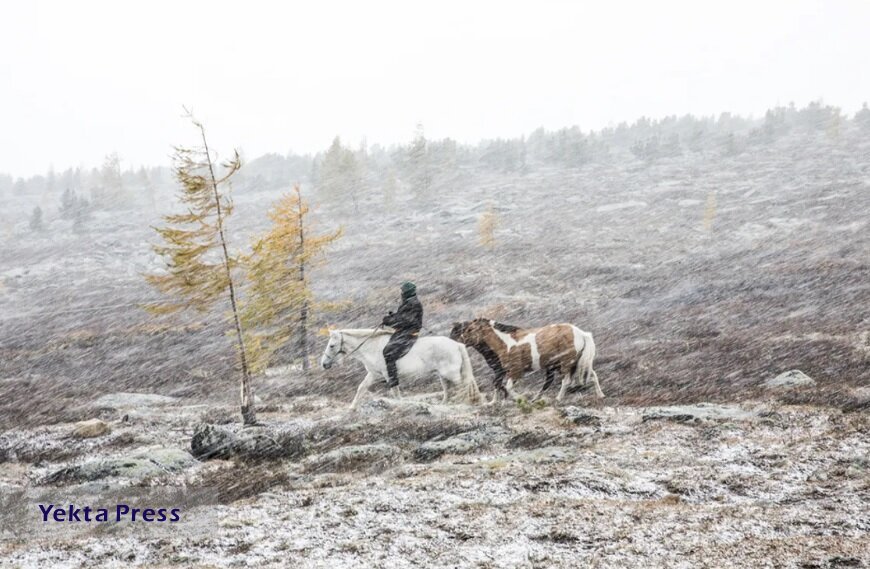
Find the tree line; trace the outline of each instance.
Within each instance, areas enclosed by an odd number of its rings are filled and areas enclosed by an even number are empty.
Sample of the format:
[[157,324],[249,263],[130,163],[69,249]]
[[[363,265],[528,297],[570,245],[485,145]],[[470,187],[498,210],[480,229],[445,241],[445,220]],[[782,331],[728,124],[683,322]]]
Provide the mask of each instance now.
[[[451,183],[466,170],[490,170],[506,172],[522,172],[542,166],[578,167],[591,163],[615,163],[636,160],[648,162],[691,153],[730,156],[774,143],[785,136],[821,137],[847,145],[870,136],[870,110],[866,105],[850,118],[838,108],[815,101],[800,109],[793,104],[771,108],[762,117],[749,118],[729,113],[704,117],[689,115],[652,119],[645,117],[594,131],[584,131],[576,126],[554,130],[538,129],[525,136],[487,140],[467,146],[449,138],[434,140],[427,138],[422,125],[418,125],[414,138],[407,144],[389,146],[348,143],[336,137],[328,148],[316,154],[269,154],[246,161],[246,170],[238,175],[235,184],[237,191],[278,189],[288,177],[313,185],[317,200],[342,199],[358,205],[359,193],[376,185],[386,193],[405,190],[414,195],[426,196],[432,186]],[[118,154],[108,154],[100,168],[71,168],[23,179],[0,173],[0,197],[59,195],[68,190],[87,199],[95,210],[156,204],[160,194],[172,191],[172,171],[166,167],[122,168]]]

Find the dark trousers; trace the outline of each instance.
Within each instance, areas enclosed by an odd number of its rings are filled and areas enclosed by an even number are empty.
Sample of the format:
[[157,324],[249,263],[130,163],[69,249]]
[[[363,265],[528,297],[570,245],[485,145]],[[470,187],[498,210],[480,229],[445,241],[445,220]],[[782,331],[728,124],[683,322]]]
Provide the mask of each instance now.
[[396,362],[408,353],[416,340],[418,332],[412,331],[398,331],[392,335],[390,339],[384,348],[383,353],[389,377],[387,383],[389,387],[394,387],[398,386],[398,379]]

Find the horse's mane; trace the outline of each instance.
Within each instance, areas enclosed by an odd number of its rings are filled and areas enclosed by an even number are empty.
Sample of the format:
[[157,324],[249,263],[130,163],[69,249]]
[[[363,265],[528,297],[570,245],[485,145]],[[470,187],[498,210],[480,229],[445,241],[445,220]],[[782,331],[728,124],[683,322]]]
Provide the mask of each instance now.
[[492,320],[492,325],[496,330],[507,333],[511,333],[516,332],[522,330],[519,327],[512,325],[501,323]]
[[391,329],[341,329],[336,331],[352,336],[361,337],[385,335],[390,335],[395,332]]

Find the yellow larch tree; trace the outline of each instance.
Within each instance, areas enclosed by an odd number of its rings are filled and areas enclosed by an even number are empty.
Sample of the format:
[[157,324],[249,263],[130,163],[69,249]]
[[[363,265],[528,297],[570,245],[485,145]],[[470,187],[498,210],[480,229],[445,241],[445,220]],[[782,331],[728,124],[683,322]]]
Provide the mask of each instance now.
[[188,115],[200,132],[203,146],[194,148],[176,147],[173,159],[173,173],[179,185],[179,198],[186,212],[164,216],[165,226],[154,228],[163,241],[152,249],[164,259],[166,271],[144,276],[150,284],[169,297],[168,301],[152,304],[146,307],[151,313],[164,314],[189,309],[205,312],[220,304],[222,300],[229,301],[235,331],[241,371],[241,413],[245,424],[256,424],[256,419],[243,331],[239,314],[233,270],[238,260],[229,254],[224,227],[226,217],[232,213],[232,203],[224,190],[230,179],[242,166],[238,153],[223,164],[219,176],[210,153],[203,125]]
[[329,304],[315,302],[310,288],[309,269],[323,261],[327,247],[341,236],[342,229],[322,235],[311,235],[309,228],[309,208],[302,198],[300,186],[296,184],[291,193],[284,194],[272,207],[268,214],[272,227],[254,242],[251,254],[244,259],[247,286],[241,313],[242,322],[247,330],[246,340],[251,356],[251,367],[256,372],[264,371],[277,351],[295,341],[297,353],[302,362],[303,370],[307,372],[309,368],[307,337],[308,327],[314,311],[329,309]]
[[492,249],[496,246],[495,231],[498,225],[498,216],[494,209],[490,206],[486,212],[479,218],[478,229],[481,245],[488,249]]

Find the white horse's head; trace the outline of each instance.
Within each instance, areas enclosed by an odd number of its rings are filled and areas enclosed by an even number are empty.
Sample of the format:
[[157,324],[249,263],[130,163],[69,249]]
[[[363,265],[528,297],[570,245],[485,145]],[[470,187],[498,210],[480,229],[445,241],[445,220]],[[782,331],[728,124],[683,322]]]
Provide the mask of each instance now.
[[321,365],[323,369],[329,369],[333,364],[338,355],[343,352],[343,337],[340,331],[331,331],[329,335],[329,340],[321,358]]

